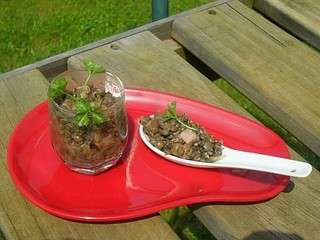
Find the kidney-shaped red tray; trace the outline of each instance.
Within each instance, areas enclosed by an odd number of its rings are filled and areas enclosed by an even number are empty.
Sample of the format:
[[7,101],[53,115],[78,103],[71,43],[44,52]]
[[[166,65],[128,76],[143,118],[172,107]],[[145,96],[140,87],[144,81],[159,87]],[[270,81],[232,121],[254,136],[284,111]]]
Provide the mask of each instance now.
[[177,101],[177,112],[185,112],[195,121],[199,123],[217,138],[222,139],[225,145],[237,149],[273,155],[283,157],[289,157],[288,149],[283,141],[270,130],[259,124],[230,112],[205,104],[176,96],[158,92],[134,89],[126,89],[126,103],[129,119],[129,144],[126,154],[118,165],[100,175],[94,176],[80,174],[70,171],[55,153],[52,147],[48,130],[48,111],[47,102],[43,102],[26,115],[17,126],[11,137],[8,148],[8,164],[10,173],[15,184],[25,197],[39,207],[54,215],[72,220],[98,222],[106,222],[124,220],[135,218],[158,212],[163,209],[170,208],[181,205],[203,202],[252,202],[270,199],[282,191],[288,182],[288,177],[267,173],[252,171],[225,169],[202,169],[183,166],[168,161],[155,154],[144,145],[138,134],[139,119],[143,116],[164,110],[170,101]]

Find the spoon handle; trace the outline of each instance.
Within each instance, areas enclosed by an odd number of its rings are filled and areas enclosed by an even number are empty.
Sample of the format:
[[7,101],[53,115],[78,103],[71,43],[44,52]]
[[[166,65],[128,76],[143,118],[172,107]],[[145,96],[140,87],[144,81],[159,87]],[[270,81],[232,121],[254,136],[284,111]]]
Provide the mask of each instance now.
[[268,172],[284,175],[296,177],[305,177],[309,175],[312,171],[312,167],[309,163],[294,160],[290,160],[283,158],[260,154],[241,151],[236,150],[225,147],[223,150],[225,157],[217,161],[214,165],[222,167],[226,167],[246,169]]

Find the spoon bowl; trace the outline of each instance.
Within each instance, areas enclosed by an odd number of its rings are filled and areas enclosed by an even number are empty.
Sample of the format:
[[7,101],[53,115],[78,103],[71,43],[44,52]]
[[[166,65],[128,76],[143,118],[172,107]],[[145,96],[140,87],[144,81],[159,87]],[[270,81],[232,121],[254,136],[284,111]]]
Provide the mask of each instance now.
[[310,174],[312,170],[312,166],[305,162],[293,160],[267,155],[236,150],[223,146],[222,156],[218,157],[216,161],[212,162],[204,162],[192,160],[184,159],[165,153],[151,144],[148,136],[144,132],[143,127],[140,123],[139,132],[140,136],[145,145],[153,151],[162,157],[170,161],[183,165],[192,167],[205,168],[232,168],[252,170],[267,172],[283,175],[295,177],[306,177]]

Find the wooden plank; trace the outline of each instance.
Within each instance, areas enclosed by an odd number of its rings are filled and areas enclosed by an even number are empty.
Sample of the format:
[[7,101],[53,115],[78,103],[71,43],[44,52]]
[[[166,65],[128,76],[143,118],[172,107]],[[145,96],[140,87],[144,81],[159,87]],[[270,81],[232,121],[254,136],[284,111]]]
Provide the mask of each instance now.
[[215,236],[218,239],[229,240],[238,239],[259,240],[280,239],[313,240],[318,238],[319,234],[320,216],[319,206],[320,202],[320,195],[319,172],[314,169],[312,175],[305,179],[293,179],[294,187],[292,191],[288,193],[284,192],[275,198],[269,201],[261,203],[246,205],[220,205],[222,204],[203,206],[193,212]]
[[241,0],[239,1],[251,8],[253,7],[255,0]]
[[187,55],[186,57],[186,53],[185,51],[181,45],[171,38],[169,39],[163,40],[163,42],[167,47],[169,49],[172,51],[176,52],[178,55],[185,59],[186,59]]
[[7,239],[21,239],[25,240],[48,239],[67,239],[71,240],[86,239],[140,239],[179,239],[176,235],[164,221],[158,216],[143,219],[143,220],[114,224],[87,224],[68,221],[52,216],[32,205],[25,200],[21,196],[12,184],[6,165],[6,148],[8,137],[19,120],[23,115],[37,104],[46,98],[47,81],[39,71],[34,70],[11,78],[0,81],[0,106],[1,110],[0,119],[0,178],[1,185],[0,192],[0,226],[4,233]]
[[122,39],[110,44],[71,57],[68,62],[69,66],[76,68],[81,68],[83,59],[93,59],[104,66],[111,71],[118,75],[123,80],[125,87],[140,87],[164,91],[204,101],[220,106],[233,106],[236,111],[240,113],[244,112],[236,104],[211,82],[188,64],[185,60],[175,53],[168,47],[167,43],[161,41],[149,32],[144,32]]
[[320,31],[319,27],[320,19],[320,6],[318,0],[309,0],[305,1],[297,0],[254,0],[254,8],[258,10],[265,15],[292,33],[301,38],[316,48],[320,49]]
[[318,95],[320,91],[318,67],[320,63],[320,55],[314,50],[297,40],[244,5],[237,1],[232,1],[209,10],[186,16],[175,21],[173,25],[172,37],[218,73],[237,87],[283,126],[297,137],[313,151],[320,156],[320,107],[320,100]]
[[[153,89],[170,92],[207,102],[241,114],[253,118],[241,108],[211,82],[194,69],[180,57],[172,52],[167,46],[167,44],[158,40],[148,32],[144,32],[102,47],[72,57],[69,61],[69,66],[78,68],[82,66],[82,60],[88,58],[93,59],[104,66],[111,71],[116,73],[123,81],[126,87],[140,87]],[[306,179],[294,179],[293,184],[297,185],[292,193],[283,193],[277,198],[269,202],[263,204],[234,206],[226,205],[215,205],[203,207],[194,212],[199,218],[218,239],[244,239],[243,237],[259,230],[266,231],[275,225],[270,219],[270,214],[276,213],[274,221],[278,224],[277,231],[288,232],[292,232],[293,227],[288,224],[292,223],[297,233],[305,238],[307,230],[311,230],[314,234],[317,230],[314,225],[319,224],[319,208],[314,207],[320,204],[319,196],[320,182],[319,172],[314,171],[312,176]],[[306,230],[304,223],[299,220],[305,217],[306,224],[310,224]],[[303,211],[303,215],[296,217],[298,221],[294,223],[296,215],[301,213],[299,212]],[[292,152],[294,158],[300,158],[296,153]],[[112,48],[110,47],[115,45],[120,48]],[[292,211],[293,207],[296,207],[296,212]],[[240,212],[234,212],[229,209],[233,209]],[[250,224],[240,224],[246,221]],[[247,221],[246,218],[251,220]]]
[[67,64],[67,59],[73,55],[99,47],[117,40],[123,38],[136,34],[140,32],[148,30],[155,34],[158,38],[162,39],[166,39],[170,38],[171,27],[174,19],[188,15],[197,12],[202,11],[207,9],[224,3],[231,0],[217,0],[215,1],[198,7],[169,17],[164,19],[147,24],[122,33],[111,36],[83,46],[48,58],[13,70],[6,73],[0,74],[0,80],[6,78],[14,76],[14,75],[33,70],[34,69],[38,69],[48,78],[52,77],[66,70]]

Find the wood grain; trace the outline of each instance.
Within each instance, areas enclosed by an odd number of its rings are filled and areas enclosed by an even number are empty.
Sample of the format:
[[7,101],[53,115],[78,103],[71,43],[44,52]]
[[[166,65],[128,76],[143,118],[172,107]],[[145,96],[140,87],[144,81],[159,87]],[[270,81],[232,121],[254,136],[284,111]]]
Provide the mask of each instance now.
[[30,110],[37,104],[46,98],[47,81],[39,71],[34,70],[20,75],[0,81],[0,106],[1,110],[0,119],[0,178],[1,185],[0,192],[0,226],[4,233],[7,239],[36,240],[41,240],[45,239],[52,240],[76,240],[127,239],[160,239],[179,239],[176,235],[170,228],[161,218],[160,216],[148,217],[142,220],[115,224],[87,224],[68,221],[52,216],[48,214],[27,202],[14,187],[11,181],[6,165],[6,147],[9,136],[16,124],[23,115]]
[[[119,40],[111,45],[107,45],[72,57],[69,61],[69,67],[81,67],[83,59],[90,58],[105,66],[105,68],[119,75],[126,87],[140,87],[166,91],[207,102],[247,116],[253,118],[241,108],[211,82],[194,69],[180,57],[169,49],[166,44],[160,41],[147,31],[124,39]],[[316,227],[319,223],[319,208],[314,207],[320,204],[319,194],[320,184],[319,174],[315,169],[313,175],[306,179],[294,179],[293,183],[297,187],[290,193],[283,193],[278,197],[266,203],[251,205],[232,206],[228,205],[214,205],[202,207],[194,212],[197,216],[218,239],[242,239],[259,231],[267,231],[267,239],[272,239],[269,231],[275,229],[282,232],[295,232],[307,239],[317,231]],[[292,151],[292,157],[297,159],[302,158]],[[119,47],[116,51],[110,47],[114,44]],[[309,228],[300,220],[304,219]],[[306,234],[309,230],[312,234]]]
[[69,67],[78,68],[83,67],[82,62],[85,59],[93,59],[107,69],[120,77],[126,87],[139,87],[169,92],[207,102],[222,107],[230,107],[240,114],[244,112],[235,102],[228,97],[217,87],[205,77],[192,67],[182,58],[177,54],[165,43],[161,41],[149,32],[143,32],[138,34],[131,36],[92,50],[71,57],[68,62]]
[[172,51],[173,51],[183,58],[186,59],[187,55],[186,57],[186,53],[185,51],[181,45],[171,38],[169,39],[163,40],[163,42],[166,46],[166,47]]
[[319,96],[320,88],[320,76],[318,71],[320,63],[320,54],[296,39],[238,1],[232,1],[215,7],[210,10],[197,13],[178,19],[173,23],[172,37],[180,43],[219,74],[238,88],[264,110],[317,154],[320,155],[320,100]]
[[319,27],[320,19],[320,6],[318,0],[309,0],[305,1],[297,0],[254,0],[254,8],[256,9],[295,35],[299,37],[307,42],[316,48],[320,49],[320,31]]
[[251,8],[253,7],[255,0],[241,0],[239,1]]
[[269,201],[261,203],[246,205],[230,205],[226,206],[220,204],[203,206],[193,212],[215,236],[218,239],[230,240],[239,239],[254,240],[252,239],[263,240],[275,239],[280,240],[286,239],[294,240],[312,240],[317,239],[319,235],[320,215],[319,207],[320,201],[320,195],[319,172],[313,170],[312,175],[305,179],[293,179],[294,187],[292,191],[288,193],[283,192],[279,196]]

